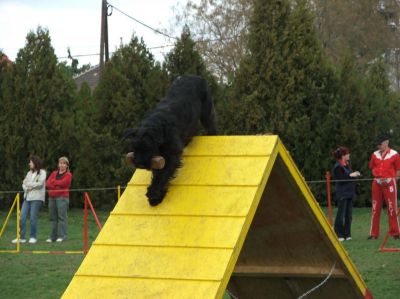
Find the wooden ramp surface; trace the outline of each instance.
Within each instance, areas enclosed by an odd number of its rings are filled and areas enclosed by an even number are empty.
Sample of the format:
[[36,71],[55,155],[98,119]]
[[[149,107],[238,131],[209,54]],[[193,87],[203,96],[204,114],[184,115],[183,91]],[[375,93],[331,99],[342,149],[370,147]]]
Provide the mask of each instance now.
[[214,136],[195,138],[185,151],[183,165],[172,182],[165,200],[157,207],[150,207],[145,196],[147,186],[151,178],[150,172],[137,169],[126,189],[65,292],[62,298],[221,298],[227,288],[240,298],[295,298],[320,282],[333,268],[333,275],[324,286],[307,298],[364,298],[368,293],[365,284],[331,229],[303,179],[277,136]]

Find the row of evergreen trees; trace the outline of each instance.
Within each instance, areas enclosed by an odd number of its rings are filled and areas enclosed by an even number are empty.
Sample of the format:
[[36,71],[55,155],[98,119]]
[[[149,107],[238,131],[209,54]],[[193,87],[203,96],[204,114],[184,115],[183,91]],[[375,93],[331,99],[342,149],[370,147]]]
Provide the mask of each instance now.
[[[308,1],[300,0],[293,6],[289,0],[269,1],[255,0],[248,36],[248,49],[234,78],[221,83],[215,80],[197,51],[189,30],[185,28],[175,46],[166,56],[163,64],[157,63],[143,41],[134,36],[128,44],[120,47],[107,64],[93,93],[85,83],[78,91],[67,65],[58,62],[51,44],[49,32],[41,28],[28,34],[25,47],[19,51],[16,61],[10,66],[4,63],[0,65],[0,157],[0,190],[18,190],[27,168],[29,154],[35,153],[43,158],[48,171],[55,168],[59,155],[69,156],[74,177],[73,188],[113,187],[126,184],[133,170],[125,165],[123,156],[125,149],[120,137],[125,128],[136,126],[145,114],[162,98],[173,79],[180,74],[196,74],[206,77],[211,85],[217,109],[219,134],[247,134],[274,133],[280,136],[307,180],[321,180],[332,165],[331,152],[339,145],[349,146],[353,154],[353,166],[369,177],[367,168],[369,156],[374,147],[373,140],[380,131],[392,132],[394,142],[399,138],[399,96],[390,90],[385,63],[379,59],[372,63],[366,73],[356,69],[352,57],[344,57],[341,65],[332,65],[323,51],[314,28],[314,17]],[[92,192],[92,199],[97,206],[108,207],[115,203],[116,198],[114,190]],[[312,187],[319,201],[325,202],[324,184],[313,184]],[[369,184],[363,184],[358,202],[362,205],[369,200]],[[0,194],[0,208],[8,206],[13,194]],[[82,203],[82,194],[73,193],[72,202],[76,207]]]

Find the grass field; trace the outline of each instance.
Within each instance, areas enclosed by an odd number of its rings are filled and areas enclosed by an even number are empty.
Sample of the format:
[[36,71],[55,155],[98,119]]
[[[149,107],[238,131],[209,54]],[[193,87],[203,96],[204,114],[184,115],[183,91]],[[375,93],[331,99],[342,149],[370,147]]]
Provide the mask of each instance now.
[[[69,283],[73,275],[79,266],[83,258],[83,254],[64,255],[34,254],[25,253],[21,254],[0,254],[0,298],[33,298],[37,299],[48,298],[59,298]],[[395,299],[400,298],[400,253],[381,253],[377,251],[382,238],[377,241],[366,241],[368,233],[370,216],[370,209],[360,208],[354,209],[353,226],[353,241],[343,242],[353,260],[376,299]],[[47,214],[43,207],[39,219],[39,242],[34,245],[26,244],[22,245],[21,250],[50,250],[54,251],[67,250],[83,250],[82,235],[83,215],[81,210],[73,210],[69,212],[69,238],[66,242],[49,244],[45,243],[50,228]],[[15,218],[14,216],[0,242],[0,249],[11,249],[16,248],[10,242],[15,236]],[[93,240],[97,234],[97,228],[90,215],[89,229],[89,239]],[[383,235],[387,228],[387,217],[383,214],[381,231]],[[108,212],[98,212],[100,220],[103,224],[108,216]],[[6,217],[6,212],[0,212],[0,226]],[[387,246],[400,246],[400,242],[391,240]]]

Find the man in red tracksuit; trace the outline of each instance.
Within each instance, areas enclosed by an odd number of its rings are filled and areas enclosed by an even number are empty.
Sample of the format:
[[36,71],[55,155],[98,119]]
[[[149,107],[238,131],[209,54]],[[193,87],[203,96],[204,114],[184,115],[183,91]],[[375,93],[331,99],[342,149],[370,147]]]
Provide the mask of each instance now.
[[397,188],[396,179],[400,174],[400,156],[397,151],[389,148],[389,139],[387,135],[380,135],[376,141],[379,149],[372,154],[369,166],[375,178],[372,183],[372,215],[370,233],[368,239],[377,239],[379,235],[380,215],[384,198],[386,204],[389,221],[389,231],[391,236],[395,239],[399,239],[399,225],[397,215]]

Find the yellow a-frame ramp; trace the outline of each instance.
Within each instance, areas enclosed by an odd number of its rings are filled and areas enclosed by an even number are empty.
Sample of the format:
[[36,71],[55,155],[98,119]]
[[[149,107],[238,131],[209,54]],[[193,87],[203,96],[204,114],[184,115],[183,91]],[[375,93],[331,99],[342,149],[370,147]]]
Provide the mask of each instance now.
[[183,166],[172,182],[165,200],[157,207],[150,207],[144,194],[151,178],[149,171],[137,170],[125,191],[65,292],[62,298],[222,298],[226,287],[238,298],[296,298],[319,283],[332,272],[330,279],[306,298],[371,298],[365,284],[332,230],[300,173],[277,136],[213,136],[209,137],[196,137],[184,152]]

